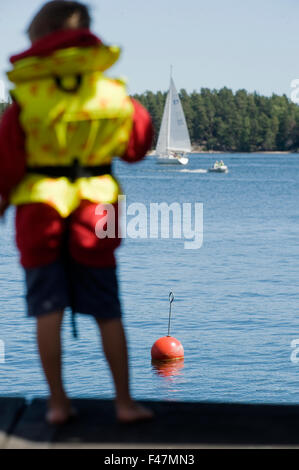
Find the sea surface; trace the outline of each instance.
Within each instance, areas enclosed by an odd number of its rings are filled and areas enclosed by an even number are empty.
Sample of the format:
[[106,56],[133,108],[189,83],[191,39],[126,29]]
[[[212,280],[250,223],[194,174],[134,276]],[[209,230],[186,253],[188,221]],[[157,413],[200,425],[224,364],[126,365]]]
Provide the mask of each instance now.
[[[299,403],[299,365],[293,341],[299,338],[299,154],[279,155],[240,154],[206,155],[192,155],[188,167],[157,166],[154,156],[133,166],[116,160],[114,169],[127,196],[127,208],[137,202],[149,208],[151,203],[198,203],[203,203],[203,243],[200,249],[185,249],[185,239],[144,238],[140,239],[126,238],[117,253],[122,304],[129,345],[132,391],[135,398],[157,400],[268,403]],[[48,393],[37,355],[34,320],[26,318],[23,278],[14,241],[13,208],[7,215],[5,224],[0,225],[0,338],[5,344],[5,363],[0,363],[0,395],[44,396]],[[72,397],[112,398],[114,394],[110,375],[101,347],[100,340],[93,319],[79,316],[79,340],[72,339],[70,316],[67,311],[63,325],[64,373],[67,390]],[[185,361],[158,368],[151,364],[151,347],[156,340],[168,333],[169,292],[172,288],[174,296],[170,334],[180,340],[185,350]],[[204,172],[220,157],[229,166],[229,174],[215,174]],[[128,223],[134,216],[127,214]]]

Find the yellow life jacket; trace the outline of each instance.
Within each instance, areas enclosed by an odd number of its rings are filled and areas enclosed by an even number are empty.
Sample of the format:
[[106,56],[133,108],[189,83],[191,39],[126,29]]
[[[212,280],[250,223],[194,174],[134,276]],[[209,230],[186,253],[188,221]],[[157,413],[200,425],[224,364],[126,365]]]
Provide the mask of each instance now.
[[10,202],[15,205],[40,202],[50,204],[64,217],[68,217],[79,205],[82,199],[97,203],[116,203],[120,190],[118,183],[110,174],[88,177],[80,177],[74,181],[64,176],[54,178],[42,172],[38,173],[38,167],[71,167],[75,161],[82,167],[99,167],[111,164],[112,158],[123,154],[127,147],[133,125],[133,106],[122,81],[108,78],[102,73],[117,60],[120,52],[117,47],[100,46],[81,48],[76,47],[61,49],[46,57],[33,57],[22,59],[16,62],[12,71],[8,73],[8,78],[16,85],[12,92],[13,97],[21,107],[20,120],[26,136],[27,167],[35,170],[27,173],[22,181],[12,191]]

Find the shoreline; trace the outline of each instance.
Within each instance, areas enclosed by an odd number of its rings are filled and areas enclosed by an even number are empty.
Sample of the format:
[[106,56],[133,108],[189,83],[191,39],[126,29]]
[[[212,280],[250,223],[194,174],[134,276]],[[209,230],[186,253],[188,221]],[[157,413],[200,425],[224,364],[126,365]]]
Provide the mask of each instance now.
[[242,154],[246,155],[251,154],[270,154],[268,155],[277,154],[290,154],[294,153],[295,154],[299,152],[285,151],[259,151],[251,152],[231,151],[219,151],[213,150],[207,151],[197,150],[193,150],[189,153],[194,154]]
[[[225,151],[209,150],[205,151],[201,150],[193,150],[189,153],[192,154],[206,154],[210,155],[216,154],[214,155],[222,154],[226,155],[227,154],[232,154],[256,155],[260,154],[265,155],[276,155],[299,154],[299,152],[287,151],[263,151],[251,152]],[[156,155],[156,151],[152,150],[147,153],[147,156],[152,156]]]

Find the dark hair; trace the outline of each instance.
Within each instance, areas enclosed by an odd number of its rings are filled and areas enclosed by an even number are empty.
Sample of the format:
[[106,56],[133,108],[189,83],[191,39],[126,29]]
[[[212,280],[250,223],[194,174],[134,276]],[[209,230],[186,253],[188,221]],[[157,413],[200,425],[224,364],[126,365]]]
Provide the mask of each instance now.
[[32,42],[52,32],[62,29],[67,28],[67,20],[78,13],[78,23],[75,27],[82,28],[90,28],[91,19],[88,7],[76,1],[60,0],[54,0],[45,4],[33,19],[28,29],[28,34]]

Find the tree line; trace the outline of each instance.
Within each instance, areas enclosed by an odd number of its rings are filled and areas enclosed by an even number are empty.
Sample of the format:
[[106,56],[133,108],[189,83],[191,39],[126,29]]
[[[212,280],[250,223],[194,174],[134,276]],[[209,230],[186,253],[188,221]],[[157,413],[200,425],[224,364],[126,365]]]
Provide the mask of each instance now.
[[[299,151],[299,106],[295,104],[285,95],[281,96],[274,94],[270,97],[262,96],[256,93],[248,93],[245,89],[234,92],[226,87],[219,90],[203,88],[199,92],[195,91],[189,94],[184,89],[180,90],[179,94],[185,114],[192,145],[203,150],[246,152],[269,151]],[[152,117],[155,133],[154,148],[156,143],[163,113],[167,93],[146,91],[145,93],[132,96],[141,102],[148,110]],[[0,103],[0,118],[8,104],[9,103]]]
[[[203,150],[209,150],[243,152],[272,151],[299,151],[299,107],[290,100],[286,95],[280,96],[274,94],[270,97],[262,96],[256,93],[249,93],[244,89],[234,92],[226,87],[219,90],[203,88],[199,92],[193,91],[190,95],[184,89],[180,90],[179,94],[185,114],[192,144]],[[155,136],[154,147],[156,142],[160,126],[167,93],[146,91],[144,94],[134,95],[150,112],[155,130]]]

